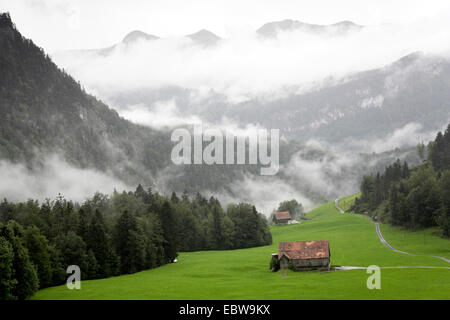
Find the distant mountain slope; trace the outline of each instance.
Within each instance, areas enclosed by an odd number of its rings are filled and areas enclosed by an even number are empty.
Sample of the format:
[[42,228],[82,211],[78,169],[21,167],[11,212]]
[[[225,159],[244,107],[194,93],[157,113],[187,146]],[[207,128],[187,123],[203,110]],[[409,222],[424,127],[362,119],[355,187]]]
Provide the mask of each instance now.
[[[359,73],[350,76],[334,85],[327,86],[317,90],[303,94],[296,94],[267,103],[259,101],[249,101],[241,106],[242,113],[237,116],[243,121],[249,120],[256,121],[266,126],[283,128],[286,135],[298,138],[307,138],[312,137],[323,138],[329,141],[335,141],[346,138],[358,139],[372,137],[382,138],[387,134],[412,122],[416,122],[422,124],[425,130],[439,131],[450,119],[450,61],[442,57],[413,53],[383,68]],[[270,113],[271,117],[261,116]]]
[[[184,190],[216,192],[239,201],[263,201],[269,213],[273,205],[288,197],[304,197],[305,201],[322,201],[325,197],[332,198],[342,192],[356,189],[361,172],[371,172],[398,157],[417,162],[414,150],[397,150],[391,153],[372,155],[357,155],[355,160],[348,162],[338,154],[296,141],[282,139],[280,143],[280,171],[276,177],[260,177],[257,165],[197,165],[177,166],[172,164],[170,156],[173,144],[170,140],[170,131],[156,130],[134,124],[122,118],[113,110],[84,91],[79,83],[55,65],[47,55],[30,40],[23,38],[11,22],[9,15],[0,14],[0,110],[3,115],[0,119],[0,160],[7,160],[17,163],[25,163],[30,168],[43,167],[48,155],[58,154],[68,163],[78,168],[92,168],[109,173],[130,184],[157,185],[162,191]],[[257,120],[266,106],[256,104],[244,106],[253,108],[253,114],[246,114],[250,109],[243,108],[233,115],[245,120],[246,115]],[[280,115],[286,116],[284,123],[291,125],[287,115],[273,103],[270,111],[278,117],[265,117],[277,124]],[[230,112],[235,106],[225,108],[222,114]],[[349,171],[353,180],[344,180]],[[175,91],[168,90],[168,96]],[[80,184],[90,182],[80,180]]]
[[257,123],[268,128],[279,128],[286,137],[303,140],[311,138],[321,138],[330,142],[335,142],[346,138],[357,139],[382,139],[388,134],[411,123],[420,123],[425,131],[440,131],[450,118],[450,60],[439,56],[426,55],[421,53],[412,53],[382,68],[351,74],[345,78],[317,84],[317,88],[298,94],[295,86],[285,97],[268,100],[256,97],[242,103],[232,103],[222,94],[212,92],[200,102],[191,100],[196,90],[172,86],[154,89],[150,88],[113,93],[109,92],[109,101],[120,110],[126,110],[128,106],[141,104],[151,109],[155,103],[172,99],[176,102],[179,111],[183,116],[190,117],[196,115],[212,123],[220,123],[224,117],[243,126],[249,123]]
[[[141,41],[155,41],[163,38],[150,34],[144,32],[139,30],[135,30],[130,32],[124,37],[122,41],[111,46],[105,48],[82,50],[69,50],[64,52],[74,55],[91,54],[102,56],[107,56],[114,52],[115,50],[122,47],[126,49],[131,47]],[[216,45],[221,39],[221,38],[208,30],[202,29],[197,32],[183,36],[191,40],[193,44],[202,46],[203,47],[208,47]]]
[[[258,36],[262,38],[276,38],[279,32],[286,32],[299,30],[313,34],[322,34],[337,35],[337,36],[359,31],[364,27],[349,21],[343,21],[328,25],[322,25],[305,23],[297,20],[285,19],[286,20],[270,22],[265,24],[255,31]],[[132,45],[138,41],[151,41],[163,39],[155,35],[146,33],[139,30],[134,30],[126,35],[121,42],[115,44],[105,48],[82,50],[70,50],[65,52],[68,53],[76,54],[85,53],[97,54],[103,56],[109,55],[115,49],[121,45],[128,46]],[[194,42],[192,43],[206,47],[210,47],[216,45],[222,38],[210,31],[205,29],[202,29],[194,33],[183,36],[190,39]]]
[[196,43],[205,46],[212,46],[216,44],[217,42],[221,40],[222,39],[210,31],[203,29],[195,33],[187,35],[186,37],[189,38]]
[[114,50],[121,46],[126,48],[132,46],[140,41],[154,41],[160,39],[160,37],[137,30],[135,30],[130,32],[123,38],[121,42],[105,48],[96,49],[80,50],[70,50],[66,52],[68,53],[77,55],[82,54],[96,54],[102,56],[107,56],[111,54]]
[[144,32],[137,30],[136,30],[127,34],[122,41],[124,43],[131,43],[140,40],[144,40],[148,41],[160,39],[160,38],[154,35],[148,34]]
[[342,21],[334,24],[328,25],[322,25],[305,23],[297,20],[286,19],[286,20],[271,22],[267,23],[262,26],[256,31],[258,35],[267,38],[273,38],[277,37],[278,33],[282,31],[292,31],[301,30],[301,31],[319,34],[322,33],[329,33],[338,35],[341,34],[345,34],[349,32],[362,30],[363,26],[358,25],[350,21]]
[[47,156],[57,154],[70,164],[79,168],[91,168],[110,173],[133,186],[137,184],[167,186],[168,190],[183,191],[186,187],[193,191],[215,190],[243,176],[243,170],[251,174],[256,172],[254,166],[211,166],[207,165],[191,166],[175,166],[170,159],[173,144],[170,139],[171,131],[155,130],[135,124],[120,117],[117,112],[84,91],[80,84],[66,73],[58,68],[44,52],[31,41],[22,36],[11,21],[9,14],[0,14],[0,113],[5,116],[0,117],[0,160],[8,160],[17,163],[26,163],[30,169],[43,166]]
[[18,162],[26,162],[30,165],[40,161],[46,154],[57,153],[61,155],[70,163],[82,167],[90,167],[105,171],[112,171],[116,175],[129,182],[140,180],[149,183],[156,169],[166,166],[170,160],[170,152],[169,135],[130,123],[97,99],[85,93],[79,83],[58,68],[42,50],[34,45],[32,41],[23,38],[13,25],[8,14],[1,14],[0,20],[0,110],[3,115],[0,119],[0,157]]

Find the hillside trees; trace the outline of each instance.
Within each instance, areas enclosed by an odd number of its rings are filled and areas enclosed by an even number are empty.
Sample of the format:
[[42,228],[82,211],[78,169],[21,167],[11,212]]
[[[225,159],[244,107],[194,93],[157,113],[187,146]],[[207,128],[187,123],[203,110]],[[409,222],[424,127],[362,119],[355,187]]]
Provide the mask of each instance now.
[[442,175],[439,181],[438,189],[439,189],[440,202],[440,206],[439,211],[437,215],[437,224],[441,226],[442,229],[445,236],[449,237],[450,235],[450,176],[450,170],[446,170]]
[[98,277],[107,277],[111,275],[111,268],[109,259],[111,255],[109,245],[108,246],[109,240],[107,235],[106,226],[103,217],[99,209],[96,209],[93,217],[88,225],[86,232],[84,237],[86,240],[87,249],[92,251],[96,259],[98,266]]
[[[176,222],[174,216],[174,210],[171,204],[168,200],[165,200],[162,205],[161,209],[159,212],[159,217],[162,225],[163,235],[165,240],[163,244],[164,251],[167,262],[173,262],[177,255],[177,244],[176,233],[177,227]],[[178,204],[178,197],[172,195],[172,200],[175,200],[174,204]]]
[[267,228],[267,222],[266,218],[256,211],[255,207],[249,204],[243,203],[239,204],[233,204],[228,206],[227,213],[233,223],[234,227],[233,233],[234,235],[234,244],[236,248],[244,248],[251,247],[263,244],[268,244],[272,242],[271,235]]
[[[12,263],[10,266],[12,272],[9,281],[7,277],[5,282],[11,284],[10,292],[6,293],[6,296],[16,299],[24,299],[37,291],[39,282],[38,276],[36,270],[36,268],[31,261],[27,249],[24,245],[23,236],[24,232],[23,227],[13,220],[11,220],[5,225],[0,226],[0,236],[10,244],[9,249],[5,250],[5,256],[8,257],[8,251],[12,253]],[[9,247],[4,244],[4,249]],[[8,272],[8,267],[6,267],[6,271]]]
[[450,123],[443,135],[442,131],[438,133],[435,140],[429,144],[429,155],[428,157],[432,164],[434,169],[439,172],[441,172],[450,169]]
[[48,240],[40,232],[39,228],[35,226],[30,226],[25,230],[23,239],[25,245],[28,250],[30,259],[36,268],[39,281],[39,287],[42,288],[48,287],[52,282],[52,272],[51,259],[50,252],[48,246]]
[[13,278],[13,257],[14,257],[12,245],[7,241],[5,237],[0,236],[0,300],[8,300],[13,298],[12,294],[12,290],[17,281],[17,280]]
[[429,143],[428,160],[410,170],[405,162],[402,166],[399,161],[387,167],[383,173],[364,177],[361,183],[361,196],[356,200],[352,210],[359,212],[367,212],[395,225],[411,228],[425,228],[435,226],[439,226],[444,236],[449,236],[450,216],[450,137],[449,126],[444,134],[438,133],[435,140]]

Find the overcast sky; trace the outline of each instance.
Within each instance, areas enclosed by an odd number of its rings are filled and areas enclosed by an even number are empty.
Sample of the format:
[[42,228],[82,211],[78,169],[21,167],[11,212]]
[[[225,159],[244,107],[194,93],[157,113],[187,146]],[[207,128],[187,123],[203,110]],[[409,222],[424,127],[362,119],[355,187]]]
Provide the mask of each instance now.
[[119,41],[128,32],[137,29],[160,36],[178,35],[192,33],[204,27],[224,37],[238,29],[256,29],[266,22],[288,18],[313,23],[326,24],[344,20],[351,20],[357,23],[367,25],[376,25],[385,23],[406,24],[428,19],[442,19],[449,16],[450,8],[450,0],[342,0],[338,1],[334,0],[211,0],[130,0],[126,1],[106,0],[0,0],[0,11],[10,11],[14,21],[21,32],[49,52],[64,49],[94,48],[108,46]]

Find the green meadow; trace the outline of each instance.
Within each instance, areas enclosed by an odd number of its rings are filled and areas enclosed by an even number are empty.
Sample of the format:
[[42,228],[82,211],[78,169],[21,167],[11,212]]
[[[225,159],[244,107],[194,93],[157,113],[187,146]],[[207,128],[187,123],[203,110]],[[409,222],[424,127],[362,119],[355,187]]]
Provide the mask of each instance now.
[[429,231],[423,242],[423,233],[406,232],[383,224],[381,229],[386,240],[399,249],[414,252],[420,255],[408,255],[390,251],[379,241],[374,226],[365,216],[354,214],[340,214],[331,201],[309,212],[303,224],[283,226],[272,226],[273,244],[269,246],[229,251],[212,251],[180,253],[178,262],[158,268],[129,275],[97,280],[82,281],[80,290],[70,290],[63,286],[47,288],[36,293],[33,299],[450,299],[450,269],[415,268],[399,269],[381,269],[381,289],[369,290],[366,285],[368,275],[365,270],[295,272],[289,271],[270,272],[269,267],[271,253],[277,252],[278,241],[313,240],[329,239],[331,252],[331,262],[333,266],[357,266],[366,267],[373,264],[382,267],[409,266],[450,267],[449,263],[427,255],[438,255],[450,258],[450,240],[440,238]]
[[357,193],[357,194],[350,195],[346,197],[339,199],[338,203],[341,208],[345,211],[348,211],[353,204],[355,200],[355,199],[361,195],[361,193]]

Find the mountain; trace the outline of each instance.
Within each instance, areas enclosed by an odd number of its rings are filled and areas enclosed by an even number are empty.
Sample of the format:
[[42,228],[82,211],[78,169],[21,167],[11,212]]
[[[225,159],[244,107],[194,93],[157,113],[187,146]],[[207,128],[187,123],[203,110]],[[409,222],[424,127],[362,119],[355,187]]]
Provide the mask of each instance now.
[[26,164],[28,168],[35,169],[44,166],[47,156],[56,154],[72,166],[79,168],[94,169],[108,173],[134,186],[140,183],[148,186],[152,185],[182,192],[186,187],[193,191],[218,189],[242,177],[244,171],[251,174],[256,172],[254,166],[211,166],[207,165],[189,166],[176,166],[171,161],[171,151],[174,144],[170,141],[171,131],[155,130],[135,124],[120,117],[116,111],[83,90],[81,84],[55,65],[47,54],[30,40],[23,37],[15,27],[8,13],[0,14],[0,68],[2,72],[0,79],[0,111],[4,116],[0,117],[0,160]]
[[[137,43],[143,41],[155,41],[161,39],[160,37],[137,30],[130,32],[124,37],[122,41],[109,47],[97,49],[79,50],[69,50],[63,52],[66,55],[78,56],[89,55],[87,56],[94,55],[107,56],[111,54],[115,50],[120,47],[127,49],[131,47]],[[222,39],[216,35],[208,30],[202,29],[195,33],[184,36],[192,40],[193,44],[198,45],[204,47],[210,47],[215,45]],[[61,52],[56,52],[57,55],[63,53]]]
[[128,106],[141,104],[149,107],[159,101],[175,100],[181,116],[199,115],[203,120],[213,123],[220,123],[224,117],[235,123],[244,126],[250,123],[256,123],[268,128],[280,128],[282,134],[289,138],[304,140],[311,138],[320,138],[329,142],[335,142],[347,139],[382,139],[387,135],[411,123],[420,123],[425,131],[440,131],[450,118],[450,60],[444,57],[418,53],[413,53],[381,68],[351,74],[342,79],[332,79],[325,83],[316,84],[311,91],[298,93],[295,86],[285,97],[269,100],[255,98],[241,103],[230,103],[225,95],[212,92],[200,102],[192,101],[191,97],[195,96],[196,90],[172,86],[163,88],[131,90],[127,92],[122,91],[110,96],[111,103],[124,111]]
[[[414,53],[382,68],[353,74],[343,80],[307,93],[290,95],[285,98],[265,103],[260,101],[248,101],[235,110],[242,110],[236,117],[245,122],[251,119],[268,127],[282,128],[287,136],[299,138],[322,138],[333,143],[346,138],[363,139],[373,137],[382,138],[387,134],[412,122],[420,123],[425,130],[438,131],[450,120],[450,61],[444,57]],[[271,114],[270,118],[261,115]]]
[[214,46],[216,43],[222,39],[210,31],[203,29],[202,29],[197,32],[192,34],[187,35],[186,37],[191,39],[194,43],[207,47],[210,46]]
[[15,28],[8,14],[0,14],[0,68],[2,72],[0,79],[0,111],[4,116],[0,117],[0,158],[20,163],[27,163],[29,167],[38,166],[47,154],[59,154],[70,164],[83,168],[93,168],[113,174],[130,183],[140,181],[150,184],[157,169],[167,166],[170,159],[170,146],[168,133],[153,130],[133,124],[119,116],[116,112],[94,97],[85,93],[79,83],[56,66],[47,55],[30,40],[24,38]]
[[341,35],[345,34],[349,32],[353,32],[361,30],[363,26],[358,25],[350,21],[343,21],[329,25],[322,25],[305,23],[297,20],[286,19],[286,20],[271,22],[267,23],[262,26],[256,31],[258,35],[267,38],[276,38],[280,31],[294,31],[299,30],[304,32],[320,34],[328,33],[337,35]]
[[85,53],[90,54],[97,54],[103,56],[107,56],[113,52],[117,47],[122,46],[126,48],[135,44],[140,41],[154,41],[160,39],[159,37],[154,35],[150,34],[138,30],[132,31],[125,36],[121,42],[116,44],[109,47],[99,49],[81,50],[72,50],[68,53],[75,54],[81,54]]
[[[350,32],[355,32],[360,30],[364,27],[349,21],[343,21],[328,25],[310,24],[295,20],[286,19],[286,20],[271,22],[264,24],[263,26],[256,30],[257,35],[263,38],[276,38],[280,31],[291,31],[300,30],[311,33],[319,34],[344,35]],[[65,51],[65,53],[77,55],[84,54],[97,54],[102,56],[106,56],[110,54],[119,46],[130,46],[139,41],[152,41],[160,39],[160,37],[137,30],[135,30],[126,35],[121,42],[105,48],[84,50],[75,50]],[[223,39],[207,29],[203,29],[191,34],[185,35],[185,37],[193,41],[194,44],[204,47],[211,47],[215,45]]]
[[122,43],[128,44],[141,40],[149,41],[156,40],[160,39],[160,38],[154,35],[148,34],[144,32],[137,30],[136,30],[129,33],[123,38]]
[[[356,160],[348,162],[341,155],[298,141],[280,139],[280,170],[277,176],[268,178],[259,176],[259,167],[255,165],[198,165],[176,166],[171,161],[172,143],[170,139],[171,131],[155,130],[135,124],[120,117],[117,112],[83,90],[81,84],[55,65],[47,54],[30,40],[23,37],[15,27],[8,14],[0,14],[0,109],[0,159],[19,164],[24,164],[32,170],[43,167],[48,156],[56,154],[72,166],[83,169],[93,169],[110,174],[131,185],[142,184],[146,186],[152,185],[165,192],[175,190],[179,192],[185,190],[215,192],[240,201],[251,201],[270,212],[272,206],[290,196],[301,197],[310,203],[333,198],[343,192],[348,193],[357,188],[361,174],[378,169],[398,157],[415,162],[417,158],[414,149],[398,150],[383,154],[357,155]],[[253,107],[252,117],[257,118],[263,114],[260,108],[268,108],[277,117],[265,117],[266,121],[279,121],[280,114],[285,117],[284,123],[291,120],[276,104],[270,105],[255,104],[234,113],[246,121],[247,112]],[[163,93],[169,96],[179,91],[173,89]],[[149,97],[135,95],[125,99]],[[265,207],[256,202],[263,200]],[[217,108],[210,116],[216,116]],[[195,107],[201,109],[204,105],[200,104]],[[277,191],[267,193],[264,189]],[[89,182],[80,180],[80,184]]]

